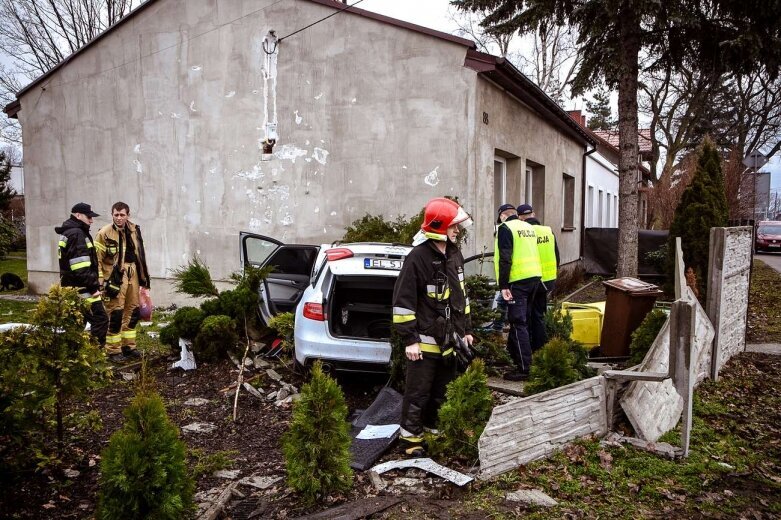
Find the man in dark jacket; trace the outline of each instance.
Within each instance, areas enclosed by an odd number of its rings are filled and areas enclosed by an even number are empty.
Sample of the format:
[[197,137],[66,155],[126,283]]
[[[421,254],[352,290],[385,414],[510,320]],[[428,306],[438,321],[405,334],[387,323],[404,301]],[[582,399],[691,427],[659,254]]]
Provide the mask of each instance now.
[[537,351],[547,343],[547,334],[545,328],[545,314],[547,310],[548,297],[555,288],[557,273],[560,257],[556,239],[550,227],[542,225],[536,216],[531,205],[523,204],[517,208],[518,218],[532,225],[535,231],[542,272],[541,281],[531,298],[529,306],[527,310],[528,326],[532,351]]
[[108,318],[104,308],[100,290],[98,272],[98,262],[94,244],[89,232],[93,218],[99,215],[91,210],[91,205],[81,202],[73,206],[70,218],[64,221],[62,225],[54,228],[59,235],[58,248],[58,254],[61,286],[77,288],[80,296],[89,306],[85,313],[85,320],[90,323],[90,329],[92,336],[96,338],[101,347],[105,346],[108,323]]
[[423,224],[414,242],[415,247],[407,256],[395,285],[393,300],[393,325],[404,346],[407,360],[405,389],[402,407],[401,426],[401,438],[407,455],[424,456],[423,437],[424,428],[435,429],[439,409],[445,400],[445,390],[448,383],[454,379],[456,371],[454,347],[459,340],[472,344],[469,300],[466,294],[462,254],[455,242],[460,227],[471,225],[471,219],[456,202],[444,198],[433,199],[426,205]]

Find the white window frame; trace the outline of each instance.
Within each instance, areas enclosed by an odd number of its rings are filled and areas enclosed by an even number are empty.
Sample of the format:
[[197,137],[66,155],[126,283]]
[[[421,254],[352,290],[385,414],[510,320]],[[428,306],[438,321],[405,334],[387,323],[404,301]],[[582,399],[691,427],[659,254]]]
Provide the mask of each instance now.
[[[494,183],[496,183],[496,164],[497,162],[501,164],[501,192],[500,190],[501,199],[497,204],[503,204],[507,202],[507,163],[506,159],[500,156],[496,155],[494,157],[493,171]],[[496,195],[496,186],[494,186],[494,195]]]

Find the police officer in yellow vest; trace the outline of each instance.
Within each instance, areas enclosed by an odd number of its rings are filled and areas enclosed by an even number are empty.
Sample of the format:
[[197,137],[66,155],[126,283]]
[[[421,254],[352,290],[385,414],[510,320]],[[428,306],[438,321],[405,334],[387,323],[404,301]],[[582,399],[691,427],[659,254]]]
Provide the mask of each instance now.
[[544,318],[547,308],[548,295],[554,290],[560,257],[555,237],[550,227],[542,225],[534,213],[532,206],[523,203],[517,209],[519,219],[531,224],[535,231],[542,272],[541,283],[531,300],[527,315],[528,319],[531,345],[533,352],[543,347],[547,341]]
[[504,375],[505,379],[515,381],[528,379],[532,355],[527,319],[527,311],[531,298],[540,282],[542,272],[534,227],[518,218],[516,208],[510,204],[504,204],[499,209],[499,218],[503,221],[497,231],[494,250],[495,275],[504,299],[508,304],[508,319],[510,327],[507,343],[507,349],[516,366],[516,370]]

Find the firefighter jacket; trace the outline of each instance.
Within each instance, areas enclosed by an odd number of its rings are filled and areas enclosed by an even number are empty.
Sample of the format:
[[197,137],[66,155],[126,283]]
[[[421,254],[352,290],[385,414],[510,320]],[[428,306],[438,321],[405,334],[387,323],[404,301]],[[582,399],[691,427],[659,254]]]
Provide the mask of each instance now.
[[74,217],[71,217],[60,226],[54,228],[55,232],[59,234],[58,253],[61,285],[65,287],[76,287],[84,296],[93,294],[99,290],[99,280],[98,261],[94,243],[89,233],[89,226]]
[[421,351],[436,355],[441,354],[447,355],[453,353],[452,338],[453,332],[462,338],[471,332],[470,306],[465,287],[463,256],[456,245],[448,241],[445,254],[439,251],[434,241],[428,240],[414,248],[407,256],[395,285],[393,297],[393,327],[400,337],[405,347],[419,342]]
[[[95,244],[97,251],[101,280],[108,280],[114,265],[118,265],[122,269],[129,264],[135,265],[138,274],[139,286],[150,288],[150,278],[148,272],[143,241],[139,226],[127,220],[125,227],[129,232],[132,242],[131,251],[135,252],[135,262],[128,262],[128,245],[126,239],[127,234],[124,229],[120,230],[112,223],[101,228],[95,238]],[[119,258],[120,249],[123,257]]]

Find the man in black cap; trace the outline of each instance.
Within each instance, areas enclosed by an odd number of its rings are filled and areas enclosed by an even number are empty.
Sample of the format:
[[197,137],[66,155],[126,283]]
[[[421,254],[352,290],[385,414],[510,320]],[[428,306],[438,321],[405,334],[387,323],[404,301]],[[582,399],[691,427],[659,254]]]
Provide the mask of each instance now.
[[531,297],[529,307],[527,312],[531,345],[533,351],[540,349],[547,343],[547,336],[544,319],[547,308],[548,295],[554,290],[560,257],[555,237],[550,227],[542,225],[537,218],[531,205],[522,203],[517,209],[519,219],[531,224],[535,231],[542,272],[541,282]]
[[518,219],[516,210],[511,204],[504,204],[499,209],[499,218],[502,222],[497,230],[494,246],[494,264],[497,283],[508,306],[508,319],[510,327],[507,343],[507,350],[514,362],[516,370],[505,374],[504,378],[513,382],[528,379],[532,359],[532,355],[527,324],[527,310],[530,298],[539,283],[541,272],[536,236],[531,225]]
[[73,206],[70,218],[64,221],[62,225],[54,228],[59,235],[58,252],[61,286],[66,287],[73,287],[77,289],[81,298],[85,300],[89,307],[85,314],[86,321],[90,323],[91,335],[96,338],[101,347],[105,346],[108,324],[108,319],[102,300],[99,283],[97,256],[92,238],[89,233],[90,226],[94,217],[100,216],[92,210],[89,204],[81,202]]

